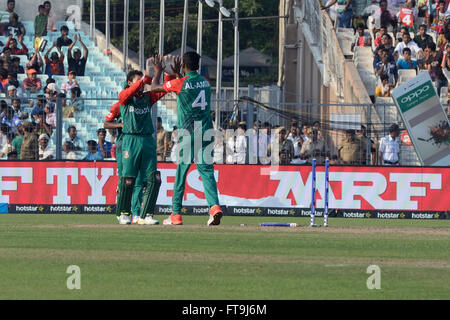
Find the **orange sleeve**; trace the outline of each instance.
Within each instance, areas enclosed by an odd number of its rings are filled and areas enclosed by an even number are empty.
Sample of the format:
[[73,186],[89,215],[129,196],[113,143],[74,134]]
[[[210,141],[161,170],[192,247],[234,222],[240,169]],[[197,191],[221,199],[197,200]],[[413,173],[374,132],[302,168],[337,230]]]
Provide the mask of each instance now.
[[106,116],[105,118],[107,122],[111,122],[118,118],[120,115],[120,106],[119,102],[116,102],[111,108],[109,112]]
[[187,78],[188,77],[184,77],[179,79],[175,79],[168,81],[164,82],[163,87],[165,89],[166,93],[174,92],[177,94],[179,94],[180,93],[184,83]]
[[141,90],[143,89],[144,85],[145,77],[143,82],[142,80],[137,81],[132,85],[128,88],[123,90],[119,93],[119,104],[122,105],[126,105],[129,99],[134,96]]

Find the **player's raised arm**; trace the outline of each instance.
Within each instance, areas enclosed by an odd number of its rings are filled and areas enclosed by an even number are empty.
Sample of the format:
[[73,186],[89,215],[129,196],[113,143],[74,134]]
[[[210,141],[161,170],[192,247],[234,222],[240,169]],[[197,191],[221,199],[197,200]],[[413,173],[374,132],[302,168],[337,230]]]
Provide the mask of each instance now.
[[[122,105],[126,105],[129,99],[136,95],[138,92],[143,90],[145,77],[142,77],[141,79],[130,85],[119,93],[119,104]],[[131,82],[133,80],[127,79],[127,82]]]
[[[151,91],[154,92],[166,92],[162,84],[159,83],[160,81],[161,76],[164,69],[162,65],[162,57],[158,54],[154,56],[154,67],[155,75],[153,78],[151,86]],[[149,70],[145,71],[148,72],[148,71]]]

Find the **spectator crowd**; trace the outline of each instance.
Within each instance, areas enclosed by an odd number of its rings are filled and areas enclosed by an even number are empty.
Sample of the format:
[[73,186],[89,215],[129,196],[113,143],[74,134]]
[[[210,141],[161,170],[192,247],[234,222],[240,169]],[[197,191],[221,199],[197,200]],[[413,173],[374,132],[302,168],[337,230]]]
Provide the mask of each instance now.
[[[15,0],[8,0],[5,9],[0,12],[1,21],[9,21],[5,23],[0,23],[0,35],[7,38],[6,43],[0,42],[0,92],[4,98],[0,98],[0,147],[2,159],[42,160],[55,158],[55,149],[51,138],[58,124],[56,122],[57,101],[60,101],[63,118],[75,117],[76,113],[84,109],[84,104],[80,99],[82,89],[77,81],[77,76],[84,76],[89,52],[80,35],[70,35],[68,26],[62,25],[59,31],[61,35],[48,47],[46,37],[49,32],[58,32],[55,15],[51,11],[51,1],[46,1],[37,6],[37,14],[34,21],[34,47],[30,48],[24,43],[28,33],[19,16],[15,11]],[[87,147],[76,138],[76,127],[71,127],[68,131],[62,148],[67,159],[79,159],[82,154],[78,151],[88,151]],[[94,141],[101,157],[106,158],[111,156],[110,151],[105,152],[100,144],[104,139],[100,131],[98,142]],[[67,76],[67,80],[60,88],[56,83],[54,76]],[[67,47],[67,58],[63,52],[62,47]],[[24,112],[25,107],[32,112]],[[67,62],[67,71],[63,66]],[[93,145],[91,141],[87,146]]]
[[[449,0],[330,0],[322,9],[327,10],[340,28],[353,28],[355,32],[355,38],[351,47],[352,52],[357,47],[370,47],[373,51],[373,70],[378,79],[378,85],[374,93],[375,97],[388,97],[399,82],[399,70],[414,70],[416,74],[422,71],[428,72],[435,84],[438,95],[441,96],[441,88],[447,89],[449,81],[450,60],[450,15]],[[443,98],[447,94],[448,90],[442,90]]]

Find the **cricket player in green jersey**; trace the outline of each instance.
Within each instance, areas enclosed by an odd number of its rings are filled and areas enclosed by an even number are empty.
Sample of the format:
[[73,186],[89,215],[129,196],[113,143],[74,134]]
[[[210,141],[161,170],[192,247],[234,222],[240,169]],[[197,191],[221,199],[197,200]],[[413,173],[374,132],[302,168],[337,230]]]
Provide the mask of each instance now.
[[[119,224],[130,224],[132,219],[132,201],[134,188],[138,181],[139,175],[142,175],[145,185],[145,189],[142,199],[142,204],[140,210],[140,218],[138,223],[147,225],[158,224],[158,221],[153,219],[153,215],[159,190],[161,183],[160,173],[157,169],[156,164],[156,143],[153,136],[154,130],[151,117],[151,106],[162,97],[166,93],[159,93],[143,92],[144,84],[151,84],[152,79],[148,76],[143,76],[142,72],[135,70],[128,72],[127,79],[127,86],[119,95],[120,116],[123,122],[117,125],[122,128],[122,140],[121,145],[122,149],[121,162],[122,167],[118,184],[119,190],[117,204],[120,213]],[[139,199],[137,194],[134,201]]]
[[[104,126],[105,129],[117,129],[118,134],[115,141],[116,147],[117,172],[120,183],[121,179],[122,165],[122,129],[120,113],[120,107],[119,103],[115,103],[111,108],[105,119]],[[145,183],[144,179],[143,174],[139,173],[136,179],[133,191],[132,200],[132,217],[131,224],[136,224],[140,222],[142,225],[144,221],[140,221],[141,212],[140,212],[143,194]],[[116,215],[118,220],[120,220],[120,213],[119,206],[116,206]],[[118,183],[117,193],[120,188]],[[157,222],[155,219],[155,224]]]
[[[209,141],[203,141],[205,131],[213,129],[210,111],[210,104],[211,88],[207,79],[198,74],[200,56],[195,52],[186,52],[182,58],[182,69],[186,76],[159,84],[159,80],[163,71],[162,60],[160,56],[155,56],[154,66],[155,74],[151,87],[153,93],[164,93],[175,92],[177,96],[177,132],[179,139],[180,152],[177,158],[177,167],[174,185],[172,213],[163,223],[169,225],[183,225],[181,213],[182,201],[184,196],[186,175],[192,162],[195,162],[203,183],[206,200],[210,209],[207,225],[219,225],[223,213],[219,205],[217,187],[214,175],[214,168],[212,162],[212,157],[214,138],[214,133]],[[180,135],[180,130],[190,133],[187,135]],[[188,156],[184,153],[187,149],[182,146],[188,146]],[[206,151],[210,151],[209,157]],[[195,143],[196,138],[200,140]]]

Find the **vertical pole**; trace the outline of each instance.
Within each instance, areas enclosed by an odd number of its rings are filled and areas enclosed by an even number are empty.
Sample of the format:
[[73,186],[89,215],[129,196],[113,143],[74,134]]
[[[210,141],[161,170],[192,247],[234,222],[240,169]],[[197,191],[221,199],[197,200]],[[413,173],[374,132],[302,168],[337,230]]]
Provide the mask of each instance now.
[[95,9],[95,0],[90,0],[90,22],[89,31],[90,31],[89,35],[91,39],[92,41],[94,37],[94,29]]
[[310,226],[312,227],[316,226],[315,223],[315,203],[316,183],[316,159],[313,159],[312,162],[312,185],[311,202],[310,221]]
[[62,103],[61,98],[58,98],[56,102],[56,123],[58,124],[56,127],[56,160],[61,160],[62,156],[62,130],[63,126],[62,107]]
[[371,165],[371,146],[370,135],[371,129],[370,131],[371,123],[371,113],[372,107],[371,105],[367,105],[367,114],[366,121],[367,119],[366,128],[366,133],[365,133],[367,138],[366,139],[366,165]]
[[[203,7],[203,3],[204,2],[200,1],[198,3],[198,17],[197,36],[197,46],[196,50],[199,55],[201,56],[202,54],[202,25]],[[201,75],[201,65],[202,59],[200,59],[199,64],[199,72]]]
[[164,54],[164,33],[165,23],[165,0],[160,0],[160,23],[159,42],[159,51],[158,53],[163,56]]
[[129,0],[124,0],[124,19],[123,38],[123,59],[124,57],[123,65],[123,69],[125,73],[127,72],[128,52],[128,25],[129,5]]
[[239,39],[239,35],[238,22],[239,24],[238,16],[238,12],[239,0],[235,0],[235,4],[234,13],[235,17],[234,22],[234,97],[235,103],[237,103],[239,92]]
[[[253,105],[251,103],[247,102],[247,120],[246,118],[247,125],[247,129],[252,127],[253,125],[254,119],[253,115],[254,111]],[[249,155],[253,158],[250,162],[252,164],[258,164],[259,148],[259,129],[256,133],[255,131],[256,137],[255,135],[256,141],[256,150],[252,150],[257,154],[253,155]],[[248,97],[252,98],[253,100],[254,96],[254,86],[250,84],[248,87]],[[249,147],[246,148],[249,149]]]
[[144,61],[145,53],[144,30],[144,26],[145,2],[144,0],[140,0],[140,8],[139,29],[139,65],[142,72],[145,68],[145,59]]
[[[222,67],[222,48],[223,28],[222,14],[219,10],[218,27],[218,40],[217,61],[216,84],[216,103],[215,124],[217,129],[220,128],[220,117],[221,89]],[[220,8],[223,4],[223,0],[219,0]]]
[[188,0],[184,0],[183,22],[182,35],[181,55],[182,57],[186,51],[187,34],[188,22]]
[[[158,53],[162,56],[164,56],[164,42],[165,20],[165,0],[160,0],[160,21],[159,40],[159,44]],[[155,128],[156,128],[157,122],[157,118],[158,110],[157,103],[155,103],[151,109],[152,122],[154,127]],[[156,129],[154,135],[156,138]]]
[[324,203],[324,226],[327,227],[328,225],[328,207],[329,187],[329,160],[330,159],[326,158],[325,163],[325,180]]
[[105,30],[106,44],[106,48],[105,52],[109,55],[110,45],[110,0],[106,0],[105,17]]

